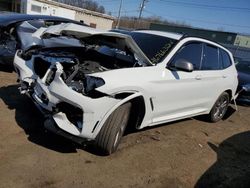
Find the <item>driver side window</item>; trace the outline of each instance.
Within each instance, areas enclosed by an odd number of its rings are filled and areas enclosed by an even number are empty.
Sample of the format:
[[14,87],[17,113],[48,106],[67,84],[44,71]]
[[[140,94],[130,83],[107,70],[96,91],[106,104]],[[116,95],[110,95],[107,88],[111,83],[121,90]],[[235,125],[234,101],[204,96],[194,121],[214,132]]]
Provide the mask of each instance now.
[[198,42],[193,42],[184,45],[179,49],[172,60],[170,64],[170,66],[174,66],[175,62],[176,62],[181,59],[183,59],[193,64],[194,70],[200,70],[201,61],[202,47],[202,43]]

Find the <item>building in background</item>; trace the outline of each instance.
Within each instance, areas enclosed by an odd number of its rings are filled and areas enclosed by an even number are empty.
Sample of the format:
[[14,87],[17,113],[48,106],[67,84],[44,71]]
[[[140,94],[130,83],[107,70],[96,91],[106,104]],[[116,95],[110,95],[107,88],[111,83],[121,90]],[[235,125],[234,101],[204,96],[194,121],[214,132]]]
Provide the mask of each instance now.
[[16,12],[21,12],[21,0],[0,0],[0,11]]
[[85,9],[84,10],[80,9],[79,11],[76,11],[75,20],[83,22],[88,25],[92,27],[97,28],[108,30],[112,29],[113,27],[114,22],[115,18],[109,15],[104,14],[97,12],[90,11]]
[[234,45],[237,46],[248,48],[250,48],[250,36],[242,35],[237,35],[236,39],[235,40]]
[[0,0],[0,11],[6,11],[22,13],[31,14],[37,14],[57,16],[66,18],[78,21],[80,21],[95,28],[107,30],[112,29],[115,18],[109,15],[105,14],[80,8],[49,0]]
[[71,8],[62,5],[57,3],[52,2],[54,1],[40,0],[22,0],[22,13],[31,14],[36,14],[49,15],[62,17],[74,20],[75,19],[76,11]]

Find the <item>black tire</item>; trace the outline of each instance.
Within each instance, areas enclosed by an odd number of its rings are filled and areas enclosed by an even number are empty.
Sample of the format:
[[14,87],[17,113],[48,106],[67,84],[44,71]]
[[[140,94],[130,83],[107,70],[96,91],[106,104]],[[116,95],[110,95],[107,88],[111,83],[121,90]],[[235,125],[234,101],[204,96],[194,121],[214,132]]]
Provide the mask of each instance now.
[[212,108],[208,116],[210,122],[217,122],[221,120],[225,114],[228,108],[228,107],[230,100],[229,94],[227,92],[223,92],[219,97]]
[[96,138],[95,143],[96,146],[98,150],[98,152],[100,152],[103,154],[108,155],[116,151],[120,142],[127,125],[129,118],[130,113],[131,103],[126,103],[116,109],[108,118],[104,124]]

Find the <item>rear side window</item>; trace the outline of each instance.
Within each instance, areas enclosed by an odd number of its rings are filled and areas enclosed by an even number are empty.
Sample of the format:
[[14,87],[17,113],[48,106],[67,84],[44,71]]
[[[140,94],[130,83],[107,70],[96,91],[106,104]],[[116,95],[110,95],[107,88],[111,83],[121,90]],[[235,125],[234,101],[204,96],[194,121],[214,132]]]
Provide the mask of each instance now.
[[193,64],[194,70],[199,70],[200,68],[201,57],[202,51],[202,43],[194,42],[196,43],[189,43],[181,47],[179,51],[178,51],[174,57],[174,58],[171,62],[172,65],[174,65],[176,61],[181,60],[179,59],[184,59]]
[[227,68],[232,65],[231,59],[230,58],[227,52],[221,49],[220,50],[220,57],[223,69]]
[[217,47],[207,44],[205,44],[204,47],[203,61],[202,62],[201,70],[217,70],[221,69],[221,65],[219,59],[219,49]]

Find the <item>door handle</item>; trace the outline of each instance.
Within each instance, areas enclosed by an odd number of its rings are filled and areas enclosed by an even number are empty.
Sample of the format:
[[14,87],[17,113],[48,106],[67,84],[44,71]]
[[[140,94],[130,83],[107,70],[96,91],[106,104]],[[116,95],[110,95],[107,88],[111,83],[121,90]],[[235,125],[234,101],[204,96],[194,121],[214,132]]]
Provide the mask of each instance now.
[[197,80],[201,80],[202,78],[202,76],[200,75],[198,75],[194,78]]
[[227,76],[225,75],[223,75],[222,78],[227,78]]

